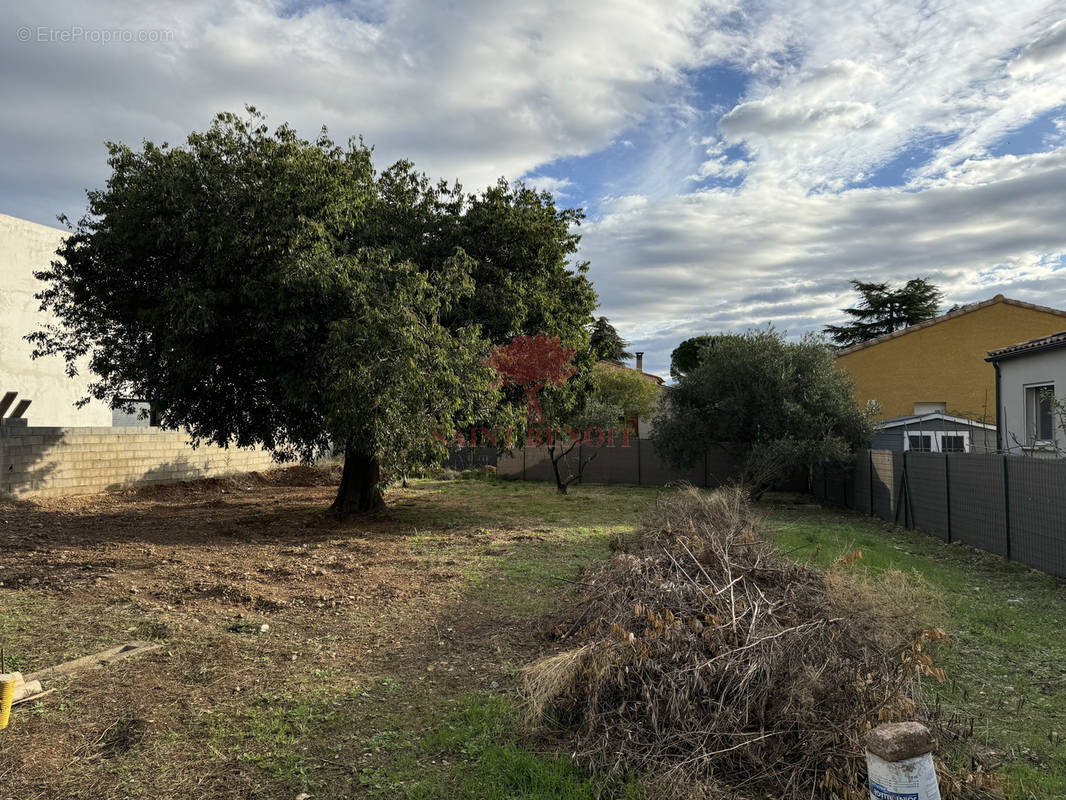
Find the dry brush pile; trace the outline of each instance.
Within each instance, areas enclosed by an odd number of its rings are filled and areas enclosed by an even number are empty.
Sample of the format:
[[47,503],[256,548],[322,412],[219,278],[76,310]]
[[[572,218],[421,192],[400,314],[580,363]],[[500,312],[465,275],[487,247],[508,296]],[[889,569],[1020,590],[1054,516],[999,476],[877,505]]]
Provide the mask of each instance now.
[[939,675],[926,651],[927,639],[942,636],[919,617],[935,604],[933,594],[916,579],[892,572],[873,582],[847,579],[841,570],[819,571],[790,560],[757,535],[759,524],[741,489],[724,489],[710,494],[688,489],[664,495],[628,552],[617,552],[607,566],[583,580],[583,593],[573,617],[566,621],[564,639],[581,644],[532,664],[524,673],[526,694],[533,716],[573,728],[577,758],[594,769],[638,769],[678,796],[806,798],[833,797],[849,800],[866,796],[862,734],[878,722],[915,719],[919,683],[926,674]]

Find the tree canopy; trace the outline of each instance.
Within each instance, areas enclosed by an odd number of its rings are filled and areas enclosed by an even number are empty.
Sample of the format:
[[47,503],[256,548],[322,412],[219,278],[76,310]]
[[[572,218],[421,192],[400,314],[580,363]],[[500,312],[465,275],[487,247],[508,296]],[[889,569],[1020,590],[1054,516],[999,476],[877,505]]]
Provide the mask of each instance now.
[[601,316],[592,323],[590,334],[590,347],[596,360],[609,362],[620,365],[634,356],[626,350],[630,343],[622,338],[606,317]]
[[593,396],[603,404],[619,409],[622,420],[626,424],[641,417],[646,417],[650,415],[661,390],[658,383],[635,370],[600,363],[593,370]]
[[181,148],[145,142],[141,151],[109,142],[110,177],[105,188],[88,192],[88,211],[67,236],[50,268],[37,274],[47,284],[38,297],[60,322],[30,335],[38,355],[59,354],[71,369],[85,356],[94,374],[89,394],[120,408],[132,398],[151,400],[163,427],[187,429],[193,439],[238,446],[263,445],[282,458],[312,458],[328,451],[345,453],[344,478],[333,509],[340,514],[377,509],[382,499],[379,464],[423,461],[437,450],[433,430],[451,430],[489,417],[499,399],[486,361],[491,344],[524,332],[556,335],[571,346],[585,348],[595,297],[583,264],[572,265],[581,211],[556,209],[549,194],[501,182],[479,195],[463,195],[459,186],[432,183],[405,161],[375,175],[370,149],[358,141],[339,147],[324,132],[311,143],[283,125],[271,133],[260,114],[249,108],[247,115],[220,114],[206,132],[192,133]]
[[893,289],[886,283],[868,283],[855,280],[850,282],[860,296],[857,306],[842,310],[853,320],[847,324],[826,326],[823,331],[839,346],[848,347],[936,317],[942,296],[941,290],[923,278],[915,278],[898,288]]
[[560,387],[578,370],[571,364],[576,349],[564,347],[558,337],[548,337],[542,334],[537,336],[517,336],[508,344],[495,346],[487,362],[498,374],[497,383],[510,384],[522,389],[527,401],[528,420],[538,422],[545,421],[544,413],[537,396],[539,391],[550,385]]
[[671,376],[675,381],[696,369],[700,362],[701,352],[705,347],[713,343],[715,337],[711,335],[700,335],[683,341],[671,352]]
[[664,387],[665,394],[654,421],[652,439],[658,452],[673,464],[683,468],[698,462],[711,446],[722,444],[744,460],[747,477],[758,491],[798,467],[841,458],[869,440],[873,409],[861,411],[853,399],[851,378],[835,368],[832,348],[810,335],[799,342],[788,342],[778,330],[764,329],[743,334],[715,336],[715,347],[703,348],[700,363],[673,386]]

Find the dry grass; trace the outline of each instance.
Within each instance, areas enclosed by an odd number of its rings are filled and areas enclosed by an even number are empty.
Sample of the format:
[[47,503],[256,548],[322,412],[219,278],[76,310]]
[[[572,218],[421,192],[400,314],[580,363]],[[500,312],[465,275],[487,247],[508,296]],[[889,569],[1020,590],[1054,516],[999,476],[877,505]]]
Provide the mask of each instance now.
[[[727,489],[708,494],[691,489],[662,496],[645,523],[640,539],[583,582],[584,592],[574,616],[559,630],[580,645],[534,663],[525,670],[525,691],[532,714],[574,727],[577,758],[594,768],[641,771],[653,776],[675,796],[696,797],[726,787],[738,796],[787,798],[832,797],[854,800],[867,797],[861,734],[879,722],[915,718],[920,676],[937,673],[923,640],[941,634],[924,630],[926,614],[934,607],[929,589],[916,579],[895,573],[863,585],[840,570],[827,574],[785,558],[759,535],[760,523],[741,490]],[[958,794],[962,784],[947,779],[944,790]]]

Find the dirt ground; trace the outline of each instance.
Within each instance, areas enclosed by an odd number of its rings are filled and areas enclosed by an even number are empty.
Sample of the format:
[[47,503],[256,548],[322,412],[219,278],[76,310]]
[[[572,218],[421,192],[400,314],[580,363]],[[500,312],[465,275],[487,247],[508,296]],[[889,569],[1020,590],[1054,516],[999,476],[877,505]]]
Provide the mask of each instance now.
[[[301,787],[314,788],[313,798],[369,793],[377,751],[366,743],[384,731],[416,727],[468,692],[513,687],[514,671],[543,645],[538,612],[551,603],[534,581],[523,590],[522,555],[551,537],[553,528],[518,518],[505,507],[472,512],[471,497],[429,485],[391,492],[389,513],[339,524],[323,514],[335,490],[328,475],[298,468],[280,473],[126,493],[0,504],[0,636],[10,667],[28,672],[131,640],[151,640],[164,645],[150,654],[49,684],[56,692],[35,705],[16,707],[9,730],[0,733],[0,796],[18,798],[202,797],[207,798],[294,797]],[[517,594],[501,593],[494,575],[509,568]]]

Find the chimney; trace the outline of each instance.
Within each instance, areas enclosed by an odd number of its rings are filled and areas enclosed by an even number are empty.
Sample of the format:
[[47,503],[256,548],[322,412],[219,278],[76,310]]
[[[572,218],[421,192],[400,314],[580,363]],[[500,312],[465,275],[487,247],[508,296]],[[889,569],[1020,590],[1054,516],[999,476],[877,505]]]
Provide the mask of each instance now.
[[642,372],[643,360],[644,352],[635,352],[635,369]]

